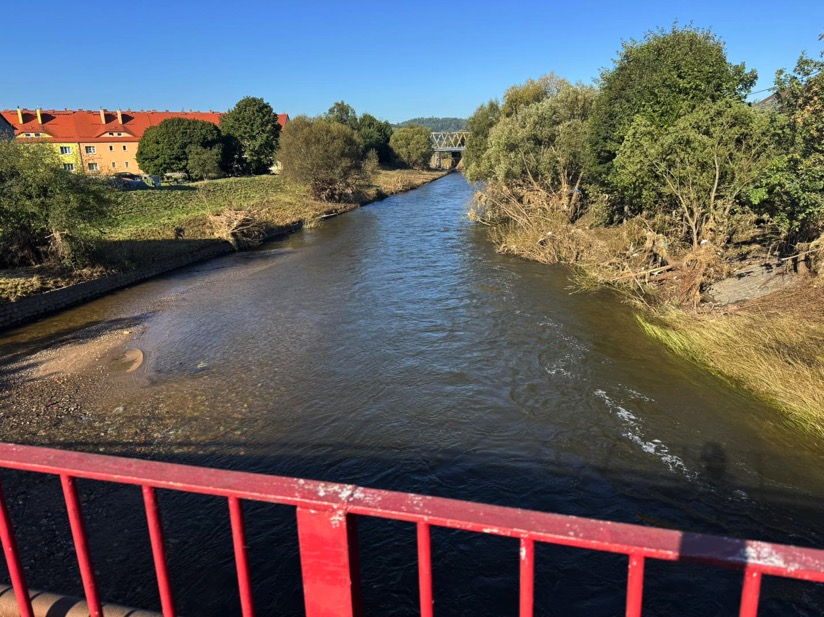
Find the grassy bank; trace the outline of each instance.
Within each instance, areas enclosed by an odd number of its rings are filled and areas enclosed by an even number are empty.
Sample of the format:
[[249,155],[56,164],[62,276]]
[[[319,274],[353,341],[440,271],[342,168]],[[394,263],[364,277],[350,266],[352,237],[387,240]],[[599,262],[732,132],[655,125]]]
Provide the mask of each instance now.
[[322,202],[310,198],[303,187],[290,184],[275,175],[225,179],[122,194],[102,232],[100,241],[92,253],[92,266],[75,272],[51,265],[0,271],[0,303],[14,301],[27,296],[102,276],[110,273],[135,269],[193,252],[211,244],[225,241],[227,234],[225,217],[220,216],[228,212],[242,212],[263,233],[283,227],[306,224],[331,214],[347,211],[380,198],[412,189],[444,175],[442,171],[380,170],[370,185],[362,187],[357,203],[346,204]]
[[751,301],[734,312],[691,313],[681,310],[668,310],[638,318],[645,332],[666,345],[674,352],[704,367],[728,381],[744,388],[786,413],[788,418],[805,429],[824,437],[824,293],[824,282],[814,279],[794,289],[778,292]]

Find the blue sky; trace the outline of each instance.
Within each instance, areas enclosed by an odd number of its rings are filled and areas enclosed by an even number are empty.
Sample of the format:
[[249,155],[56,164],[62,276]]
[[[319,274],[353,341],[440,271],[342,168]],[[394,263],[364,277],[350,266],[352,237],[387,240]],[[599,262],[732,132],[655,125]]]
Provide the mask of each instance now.
[[6,63],[0,83],[0,107],[225,110],[244,95],[262,96],[279,112],[319,114],[339,99],[393,123],[417,116],[466,116],[487,99],[499,97],[508,86],[552,71],[573,81],[592,81],[614,58],[622,40],[641,37],[649,29],[678,23],[710,28],[726,42],[729,59],[759,70],[757,90],[770,87],[777,68],[792,66],[803,48],[816,56],[824,47],[817,37],[824,29],[824,0],[797,2],[650,1],[602,2],[473,2],[442,0],[438,2],[259,2],[148,0],[130,4],[41,0],[6,10],[0,52]]

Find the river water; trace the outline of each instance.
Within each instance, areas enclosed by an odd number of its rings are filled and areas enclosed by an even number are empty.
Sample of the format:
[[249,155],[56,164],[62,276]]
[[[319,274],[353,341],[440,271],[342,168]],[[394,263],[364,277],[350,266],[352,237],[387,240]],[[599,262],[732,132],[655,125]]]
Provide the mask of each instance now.
[[[10,334],[0,342],[7,349],[66,330],[75,332],[104,323],[137,325],[131,346],[141,349],[146,359],[138,371],[121,376],[117,387],[85,402],[83,421],[94,428],[75,440],[66,428],[33,436],[29,442],[349,483],[620,521],[824,548],[822,445],[792,428],[775,411],[679,359],[642,334],[630,309],[609,292],[573,293],[567,271],[497,254],[484,229],[465,219],[472,188],[455,173],[409,193],[396,196],[252,251],[198,265],[113,295]],[[225,505],[208,499],[162,495],[175,588],[183,614],[238,614]],[[433,535],[436,605],[440,615],[517,615],[517,542],[438,530]],[[128,605],[157,606],[140,510],[139,494],[88,487],[86,501],[93,537],[93,549],[107,567],[100,575],[105,596]],[[623,613],[626,558],[541,546],[537,554],[536,615],[610,615]],[[363,520],[360,529],[366,609],[369,615],[415,615],[417,589],[413,526]],[[302,614],[293,513],[287,509],[252,505],[247,511],[260,614]],[[740,573],[652,561],[647,567],[645,615],[734,615],[741,583]],[[813,584],[766,580],[759,615],[823,615],[824,592]],[[62,592],[78,585],[56,565],[36,583]],[[57,556],[32,540],[38,555]],[[146,432],[146,417],[157,429]]]

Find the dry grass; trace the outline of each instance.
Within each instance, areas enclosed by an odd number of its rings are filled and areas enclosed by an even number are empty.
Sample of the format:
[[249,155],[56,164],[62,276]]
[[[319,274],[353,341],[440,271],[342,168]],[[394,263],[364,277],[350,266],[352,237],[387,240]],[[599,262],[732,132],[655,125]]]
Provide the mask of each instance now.
[[649,319],[638,318],[645,331],[677,353],[731,382],[741,386],[787,413],[790,418],[808,430],[824,436],[824,309],[824,282],[812,278],[804,285],[757,299],[740,308],[703,314],[672,310],[659,313]]
[[[276,175],[224,179],[122,194],[122,198],[111,213],[111,219],[103,234],[103,239],[94,255],[97,267],[79,272],[71,272],[64,269],[40,267],[0,272],[0,303],[14,301],[24,297],[97,277],[113,270],[129,270],[179,257],[216,241],[225,241],[232,233],[231,227],[237,224],[256,231],[253,235],[261,236],[266,231],[298,225],[315,225],[323,218],[352,209],[380,198],[412,189],[444,175],[442,171],[379,170],[370,185],[361,187],[357,203],[344,204],[321,202],[309,197],[305,188],[288,183]],[[243,213],[242,222],[235,221],[237,211]]]

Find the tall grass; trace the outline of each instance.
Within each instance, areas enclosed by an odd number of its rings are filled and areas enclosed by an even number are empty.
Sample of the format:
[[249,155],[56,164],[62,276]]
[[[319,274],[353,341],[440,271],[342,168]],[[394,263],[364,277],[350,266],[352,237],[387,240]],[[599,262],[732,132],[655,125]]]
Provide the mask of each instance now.
[[776,303],[787,304],[786,299],[766,299],[731,314],[691,314],[678,310],[660,312],[651,317],[638,317],[639,322],[646,333],[663,343],[677,354],[707,369],[726,380],[742,387],[785,412],[793,422],[824,437],[824,313],[821,308],[819,292],[808,290],[797,292],[796,298],[799,302],[793,307],[780,310]]

